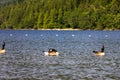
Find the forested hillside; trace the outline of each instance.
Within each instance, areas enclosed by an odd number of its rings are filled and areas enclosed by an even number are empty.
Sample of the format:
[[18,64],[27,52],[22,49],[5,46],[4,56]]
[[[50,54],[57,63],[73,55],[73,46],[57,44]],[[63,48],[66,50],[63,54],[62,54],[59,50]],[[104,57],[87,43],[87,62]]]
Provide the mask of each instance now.
[[86,29],[99,30],[120,30],[120,0],[0,0],[0,29],[58,29],[58,28],[62,29],[66,28],[81,29],[88,30]]

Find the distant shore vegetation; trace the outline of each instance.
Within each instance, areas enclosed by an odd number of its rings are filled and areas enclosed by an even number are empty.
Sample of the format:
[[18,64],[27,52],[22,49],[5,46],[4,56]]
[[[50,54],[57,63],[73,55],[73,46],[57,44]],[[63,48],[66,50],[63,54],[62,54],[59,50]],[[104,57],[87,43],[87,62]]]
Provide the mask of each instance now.
[[72,29],[89,30],[120,30],[120,0],[0,0],[0,29]]

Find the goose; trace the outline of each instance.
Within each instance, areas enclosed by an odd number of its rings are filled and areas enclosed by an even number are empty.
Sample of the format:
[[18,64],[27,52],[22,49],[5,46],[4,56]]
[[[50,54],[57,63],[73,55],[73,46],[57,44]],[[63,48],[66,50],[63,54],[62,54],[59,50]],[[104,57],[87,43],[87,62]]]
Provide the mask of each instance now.
[[5,42],[3,42],[2,48],[0,50],[0,54],[4,54],[6,52],[5,47]]
[[56,50],[51,48],[47,51],[49,52],[44,52],[45,56],[58,56],[59,54],[60,53]]
[[94,51],[92,52],[96,55],[94,56],[104,56],[105,55],[104,48],[104,44],[101,49],[101,51]]

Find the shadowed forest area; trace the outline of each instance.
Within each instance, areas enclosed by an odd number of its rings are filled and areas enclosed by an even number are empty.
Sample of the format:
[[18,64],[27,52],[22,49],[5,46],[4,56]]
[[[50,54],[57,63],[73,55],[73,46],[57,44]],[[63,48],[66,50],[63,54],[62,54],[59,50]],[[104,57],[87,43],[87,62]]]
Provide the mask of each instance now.
[[0,29],[62,29],[69,28],[76,29],[89,30],[87,29],[94,30],[120,30],[120,0],[0,0]]

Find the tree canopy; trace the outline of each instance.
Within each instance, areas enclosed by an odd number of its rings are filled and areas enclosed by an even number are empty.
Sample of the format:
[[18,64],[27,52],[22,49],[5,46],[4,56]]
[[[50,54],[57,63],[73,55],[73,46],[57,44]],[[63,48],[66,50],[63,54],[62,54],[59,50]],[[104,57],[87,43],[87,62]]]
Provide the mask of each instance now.
[[120,30],[120,4],[119,6],[120,0],[0,0],[0,29],[62,29],[66,28],[81,29],[85,30],[89,29],[96,30]]

